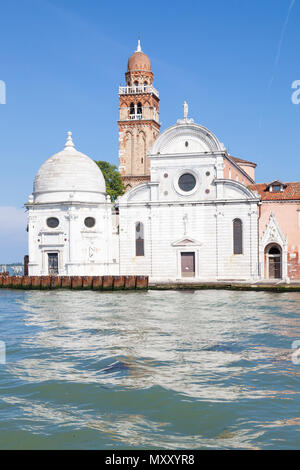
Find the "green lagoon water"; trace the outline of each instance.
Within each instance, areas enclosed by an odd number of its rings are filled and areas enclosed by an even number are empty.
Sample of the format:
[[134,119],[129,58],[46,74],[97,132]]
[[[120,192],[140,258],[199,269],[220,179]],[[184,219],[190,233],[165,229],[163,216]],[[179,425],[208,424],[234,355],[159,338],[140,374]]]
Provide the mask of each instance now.
[[0,449],[9,449],[295,449],[300,447],[300,365],[293,364],[291,345],[294,340],[300,340],[300,293],[269,293],[214,291],[181,292],[177,291],[122,292],[118,293],[55,291],[48,292],[0,290],[0,340],[6,342],[6,364],[0,364]]

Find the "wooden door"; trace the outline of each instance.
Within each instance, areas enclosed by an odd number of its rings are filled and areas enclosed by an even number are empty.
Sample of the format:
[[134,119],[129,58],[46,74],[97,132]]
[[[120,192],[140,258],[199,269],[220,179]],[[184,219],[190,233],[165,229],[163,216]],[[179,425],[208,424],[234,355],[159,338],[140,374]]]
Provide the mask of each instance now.
[[270,256],[269,259],[269,278],[272,279],[280,279],[281,277],[281,256]]
[[181,253],[181,269],[182,277],[194,277],[195,275],[195,253],[193,252],[185,252]]

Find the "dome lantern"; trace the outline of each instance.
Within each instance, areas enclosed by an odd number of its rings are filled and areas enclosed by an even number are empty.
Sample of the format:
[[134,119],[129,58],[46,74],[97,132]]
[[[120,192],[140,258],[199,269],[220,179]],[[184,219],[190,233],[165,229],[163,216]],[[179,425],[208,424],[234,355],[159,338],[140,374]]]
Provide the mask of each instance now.
[[151,65],[149,57],[143,52],[142,52],[140,40],[138,40],[138,43],[136,51],[131,55],[128,61],[127,73],[128,72],[151,72]]

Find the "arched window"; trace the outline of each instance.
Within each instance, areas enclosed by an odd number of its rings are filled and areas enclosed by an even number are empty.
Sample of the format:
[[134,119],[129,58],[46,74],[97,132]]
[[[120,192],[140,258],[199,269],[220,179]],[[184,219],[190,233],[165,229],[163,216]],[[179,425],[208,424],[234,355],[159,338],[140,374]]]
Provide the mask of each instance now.
[[243,225],[241,219],[237,219],[239,218],[233,220],[233,253],[236,254],[243,254]]
[[141,102],[138,102],[137,107],[137,113],[138,115],[142,115],[142,106]]
[[135,226],[136,246],[136,256],[144,256],[144,228],[143,223],[139,222],[136,222]]
[[135,113],[135,106],[133,102],[131,103],[130,104],[130,115],[134,115]]

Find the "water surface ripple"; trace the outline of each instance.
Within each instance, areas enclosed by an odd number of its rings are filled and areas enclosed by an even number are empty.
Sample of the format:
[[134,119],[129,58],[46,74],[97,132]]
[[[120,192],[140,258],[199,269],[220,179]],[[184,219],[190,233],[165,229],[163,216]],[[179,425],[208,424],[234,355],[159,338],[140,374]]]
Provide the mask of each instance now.
[[300,447],[300,365],[293,364],[291,357],[291,343],[300,338],[300,293],[268,293],[217,291],[121,292],[117,293],[54,291],[49,292],[0,290],[0,340],[7,344],[6,365],[0,365],[0,449],[261,449],[279,448],[294,449]]

